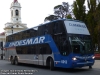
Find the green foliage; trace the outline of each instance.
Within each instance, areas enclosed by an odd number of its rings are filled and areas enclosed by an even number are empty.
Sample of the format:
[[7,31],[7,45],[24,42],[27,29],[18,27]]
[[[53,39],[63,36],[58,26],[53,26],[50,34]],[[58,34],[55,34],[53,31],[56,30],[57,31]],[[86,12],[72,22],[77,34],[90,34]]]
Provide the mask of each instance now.
[[[92,36],[93,44],[95,44],[93,45],[98,44],[99,48],[100,51],[100,1],[98,0],[76,0],[75,2],[74,0],[73,7],[73,13],[76,19],[81,20],[85,22],[88,28],[90,33]],[[88,13],[86,10],[86,6],[84,5],[85,1],[87,1],[87,5],[89,10],[88,9]]]
[[94,45],[96,43],[98,43],[98,37],[97,39],[98,31],[97,26],[97,22],[95,18],[95,15],[94,15],[96,12],[96,7],[97,9],[96,5],[96,3],[97,5],[96,0],[87,0],[89,10],[87,14],[87,18],[86,16],[87,20],[87,22],[88,28],[92,36],[93,41]]
[[[96,45],[94,44],[98,44],[99,48],[100,51],[100,0],[75,0],[73,3],[73,10],[72,8],[73,15],[71,14],[69,10],[69,4],[65,2],[62,3],[62,5],[58,5],[54,7],[54,15],[51,15],[45,18],[45,21],[48,20],[50,21],[62,18],[65,18],[72,19],[72,16],[74,16],[75,19],[80,20],[86,23],[87,26],[91,35],[92,35],[93,44]],[[87,12],[86,7],[87,6],[89,10]],[[87,5],[85,5],[85,1],[87,1]]]
[[85,14],[86,8],[85,4],[84,6],[85,0],[76,0],[75,2],[74,0],[73,7],[73,13],[76,19],[79,20],[84,21],[85,23],[86,17],[86,12]]
[[72,18],[71,14],[69,14],[65,17],[68,19],[72,19]]
[[45,21],[49,20],[50,21],[58,19],[62,19],[66,18],[71,19],[72,17],[70,13],[69,12],[69,4],[66,2],[62,2],[62,5],[58,5],[54,7],[54,15],[50,15],[46,17],[44,21]]
[[49,15],[51,16],[46,17],[44,21],[52,21],[58,19],[58,16],[53,15]]

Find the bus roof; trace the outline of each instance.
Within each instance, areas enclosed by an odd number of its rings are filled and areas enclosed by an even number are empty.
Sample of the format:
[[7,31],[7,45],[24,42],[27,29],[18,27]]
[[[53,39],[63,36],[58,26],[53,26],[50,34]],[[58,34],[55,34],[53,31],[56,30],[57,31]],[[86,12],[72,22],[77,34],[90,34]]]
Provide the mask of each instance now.
[[83,22],[79,20],[69,19],[57,19],[59,20],[55,20],[41,24],[40,24],[37,26],[33,27],[23,30],[19,31],[9,35],[8,36],[19,33],[20,32],[27,31],[25,30],[33,29],[42,25],[48,24],[53,22],[60,21],[66,21],[64,20],[69,21],[82,22],[83,24]]

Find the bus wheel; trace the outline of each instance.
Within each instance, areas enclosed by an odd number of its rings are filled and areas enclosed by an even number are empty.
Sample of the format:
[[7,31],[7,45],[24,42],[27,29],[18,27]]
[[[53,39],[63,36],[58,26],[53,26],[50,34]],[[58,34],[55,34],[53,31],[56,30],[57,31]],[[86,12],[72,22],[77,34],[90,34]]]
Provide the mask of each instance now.
[[54,62],[52,58],[50,60],[50,70],[54,70]]
[[11,58],[10,60],[12,65],[14,65],[14,61],[12,57]]
[[14,60],[15,65],[18,65],[18,60],[16,56]]
[[89,69],[92,69],[92,66],[89,66]]

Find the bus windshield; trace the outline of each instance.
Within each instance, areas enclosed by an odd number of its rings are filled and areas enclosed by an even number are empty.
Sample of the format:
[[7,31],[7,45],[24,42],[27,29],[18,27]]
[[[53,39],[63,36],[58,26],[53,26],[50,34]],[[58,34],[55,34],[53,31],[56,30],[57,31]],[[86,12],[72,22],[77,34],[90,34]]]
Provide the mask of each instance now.
[[70,36],[69,38],[72,49],[73,53],[79,53],[84,54],[88,54],[93,52],[91,40],[92,39],[88,36],[78,37],[80,36]]

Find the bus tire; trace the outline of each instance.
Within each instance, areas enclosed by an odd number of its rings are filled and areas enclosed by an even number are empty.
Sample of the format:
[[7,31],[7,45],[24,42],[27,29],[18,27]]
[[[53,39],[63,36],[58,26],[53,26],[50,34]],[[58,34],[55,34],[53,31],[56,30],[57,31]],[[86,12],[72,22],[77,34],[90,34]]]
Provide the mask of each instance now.
[[14,61],[12,57],[10,59],[11,64],[14,65]]
[[92,66],[89,66],[89,69],[92,69]]
[[19,65],[18,60],[16,56],[14,60],[15,65],[18,65],[18,63]]
[[50,69],[51,71],[54,70],[54,62],[52,58],[50,58]]

